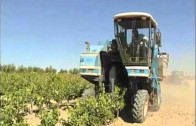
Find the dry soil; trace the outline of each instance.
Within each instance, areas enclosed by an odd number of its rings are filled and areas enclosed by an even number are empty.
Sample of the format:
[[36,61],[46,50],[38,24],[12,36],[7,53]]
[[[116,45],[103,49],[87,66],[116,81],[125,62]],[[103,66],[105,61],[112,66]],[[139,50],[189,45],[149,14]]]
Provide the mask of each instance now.
[[144,123],[141,124],[131,123],[127,117],[126,118],[120,117],[114,121],[115,122],[109,126],[195,126],[195,112],[196,114],[195,107],[195,80],[190,80],[186,82],[188,83],[182,84],[175,84],[167,82],[163,82],[161,83],[162,95],[162,102],[160,110],[157,112],[149,112],[147,117]]

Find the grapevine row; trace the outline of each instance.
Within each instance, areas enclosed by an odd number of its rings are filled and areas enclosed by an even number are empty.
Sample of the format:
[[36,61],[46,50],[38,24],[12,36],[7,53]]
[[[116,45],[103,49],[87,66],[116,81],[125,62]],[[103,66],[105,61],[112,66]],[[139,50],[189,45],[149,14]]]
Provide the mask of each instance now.
[[[27,125],[24,120],[23,117],[25,113],[30,112],[31,108],[34,106],[38,107],[38,111],[42,111],[44,108],[49,108],[53,106],[52,102],[50,101],[56,101],[58,108],[62,101],[66,100],[68,101],[77,97],[81,96],[82,93],[84,89],[89,88],[90,84],[76,75],[65,74],[43,73],[4,73],[4,71],[1,75],[1,80],[0,91],[3,95],[1,97],[0,124],[3,125],[14,125],[18,124],[23,125],[21,124]],[[30,104],[30,108],[29,110],[29,106]]]

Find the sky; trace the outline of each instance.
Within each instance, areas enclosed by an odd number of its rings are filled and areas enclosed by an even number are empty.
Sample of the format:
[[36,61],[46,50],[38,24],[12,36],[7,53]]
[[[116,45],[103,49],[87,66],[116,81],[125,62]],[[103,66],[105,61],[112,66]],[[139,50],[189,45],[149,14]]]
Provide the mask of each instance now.
[[44,68],[50,65],[57,69],[63,68],[64,69],[68,69],[79,66],[80,53],[85,49],[84,41],[89,41],[92,45],[97,43],[100,41],[112,40],[114,37],[114,31],[113,18],[115,14],[125,12],[140,11],[150,13],[158,23],[158,26],[162,34],[162,44],[163,46],[160,50],[164,52],[168,52],[170,56],[169,71],[178,70],[183,70],[191,74],[195,74],[195,0],[163,0],[165,1],[149,0],[104,0],[1,0],[1,64],[11,64],[29,66],[36,66]]

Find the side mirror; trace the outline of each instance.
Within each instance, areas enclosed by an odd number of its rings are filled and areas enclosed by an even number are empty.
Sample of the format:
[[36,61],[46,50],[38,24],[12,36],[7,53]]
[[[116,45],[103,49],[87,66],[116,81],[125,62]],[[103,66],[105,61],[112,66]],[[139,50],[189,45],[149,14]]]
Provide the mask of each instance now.
[[156,32],[156,43],[160,48],[161,46],[161,32]]

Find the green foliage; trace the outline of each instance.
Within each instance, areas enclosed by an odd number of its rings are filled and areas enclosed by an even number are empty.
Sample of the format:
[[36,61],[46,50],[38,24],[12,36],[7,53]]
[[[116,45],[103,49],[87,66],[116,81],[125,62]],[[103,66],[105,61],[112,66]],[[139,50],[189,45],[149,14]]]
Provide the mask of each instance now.
[[83,99],[82,99],[76,104],[75,108],[70,108],[69,112],[70,114],[69,120],[63,125],[68,126],[101,126],[105,124],[109,121],[111,121],[115,118],[114,113],[116,112],[124,107],[124,98],[123,98],[125,91],[117,87],[114,94],[107,94],[103,92],[100,95],[98,100],[97,101],[94,97],[90,97]]
[[[64,100],[68,100],[81,96],[82,93],[84,89],[89,87],[90,84],[86,81],[81,78],[77,75],[62,74],[46,73],[25,72],[13,73],[8,73],[2,72],[1,75],[0,84],[1,82],[0,88],[0,92],[3,93],[0,100],[1,104],[0,105],[0,124],[5,125],[20,125],[24,124],[25,126],[25,122],[23,118],[25,112],[26,114],[27,110],[27,104],[31,104],[31,106],[36,106],[38,107],[38,111],[42,111],[44,109],[44,105],[49,109],[50,109],[53,103],[49,102],[54,99],[58,104],[58,105]],[[45,115],[44,117],[43,115],[43,120],[45,120]],[[54,114],[53,112],[48,112]]]
[[7,104],[0,107],[2,107],[0,110],[0,125],[5,126],[12,126],[10,125],[19,126],[28,126],[27,122],[23,119],[23,112],[22,114],[23,109],[23,105],[19,105],[21,104],[14,102],[13,104],[12,101],[9,101],[10,100],[12,99],[10,98],[2,98],[1,100],[5,101],[6,99],[8,103],[8,101],[10,102],[9,103],[11,104]]
[[[37,106],[41,120],[41,126],[54,126],[58,122],[59,114],[58,110],[62,101],[66,100],[68,101],[80,97],[84,90],[89,88],[93,86],[76,74],[79,72],[76,68],[71,70],[73,74],[65,74],[61,72],[57,75],[56,72],[52,67],[48,67],[45,73],[44,70],[37,67],[28,67],[28,68],[21,66],[17,68],[11,65],[5,65],[0,67],[3,72],[1,72],[0,85],[0,92],[4,95],[0,95],[0,125],[5,126],[28,126],[28,125],[23,116],[29,112],[30,112],[28,105]],[[124,107],[124,99],[123,97],[125,92],[124,89],[116,88],[114,94],[107,94],[102,90],[98,99],[93,98],[95,97],[80,98],[79,102],[74,107],[69,109],[69,120],[63,124],[65,125],[74,126],[99,126],[104,125],[109,122],[113,120],[116,112]],[[51,100],[56,101],[52,104]]]
[[39,126],[55,126],[56,125],[58,121],[58,116],[59,118],[60,114],[57,108],[51,108],[53,109],[45,110],[44,110],[40,112],[41,120],[41,125]]

